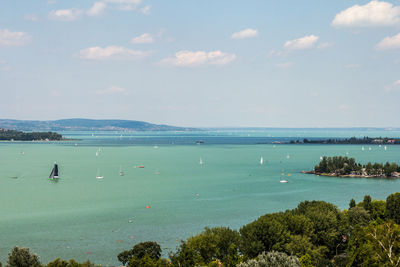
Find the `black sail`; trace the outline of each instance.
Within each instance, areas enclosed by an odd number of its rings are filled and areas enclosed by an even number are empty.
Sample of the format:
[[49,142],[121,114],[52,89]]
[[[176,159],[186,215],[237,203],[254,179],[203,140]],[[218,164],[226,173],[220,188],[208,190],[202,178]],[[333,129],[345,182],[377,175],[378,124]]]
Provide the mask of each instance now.
[[54,166],[49,176],[49,178],[54,179],[54,178],[58,178],[58,165],[56,164],[54,164]]
[[54,176],[58,177],[58,166],[59,165],[55,164],[53,170],[54,168]]

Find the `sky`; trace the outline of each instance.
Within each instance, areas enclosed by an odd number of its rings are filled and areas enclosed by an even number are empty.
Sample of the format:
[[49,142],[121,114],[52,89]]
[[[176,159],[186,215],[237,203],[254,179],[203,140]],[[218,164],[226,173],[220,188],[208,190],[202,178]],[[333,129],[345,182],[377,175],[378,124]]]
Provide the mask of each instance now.
[[269,1],[261,0],[180,0],[1,0],[0,8],[0,118],[32,120],[51,120],[68,118],[119,119],[137,120],[170,125],[194,127],[400,127],[400,0],[385,1],[311,0],[302,1],[290,0]]

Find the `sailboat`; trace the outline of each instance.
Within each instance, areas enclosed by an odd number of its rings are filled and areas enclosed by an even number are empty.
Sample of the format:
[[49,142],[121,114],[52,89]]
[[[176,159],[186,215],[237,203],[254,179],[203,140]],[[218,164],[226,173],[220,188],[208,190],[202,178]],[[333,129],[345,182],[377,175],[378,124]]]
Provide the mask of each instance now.
[[261,157],[260,160],[260,165],[263,165],[264,159],[263,161],[263,157]]
[[99,169],[98,169],[96,177],[96,179],[102,179],[105,177],[101,175],[100,174]]
[[286,174],[282,173],[281,172],[281,176],[280,183],[288,183],[288,180],[283,179],[284,175]]
[[200,156],[199,164],[202,165],[203,163],[203,161],[201,157]]
[[49,176],[49,179],[53,180],[57,180],[59,178],[58,169],[58,165],[55,163],[53,168]]
[[120,169],[119,174],[120,176],[124,176],[124,172],[122,170],[122,165],[120,165]]

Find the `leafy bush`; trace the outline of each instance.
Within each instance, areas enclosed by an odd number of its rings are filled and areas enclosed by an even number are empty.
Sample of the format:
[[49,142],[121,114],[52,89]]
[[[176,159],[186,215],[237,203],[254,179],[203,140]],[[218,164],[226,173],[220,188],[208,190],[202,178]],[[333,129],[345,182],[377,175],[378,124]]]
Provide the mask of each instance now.
[[244,263],[237,265],[237,267],[300,267],[299,259],[295,256],[288,256],[287,254],[280,252],[273,251],[266,253],[264,252],[261,254],[255,259],[250,260]]

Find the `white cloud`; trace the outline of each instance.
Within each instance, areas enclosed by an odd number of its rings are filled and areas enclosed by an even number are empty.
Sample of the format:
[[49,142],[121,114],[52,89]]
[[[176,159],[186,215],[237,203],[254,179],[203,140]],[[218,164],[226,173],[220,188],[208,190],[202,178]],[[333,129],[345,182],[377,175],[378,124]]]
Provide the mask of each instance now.
[[144,6],[144,7],[140,9],[140,12],[145,15],[150,15],[151,13],[151,6],[149,5],[148,5]]
[[258,34],[258,30],[253,29],[249,28],[238,32],[233,33],[231,37],[233,39],[239,39],[252,38],[257,36]]
[[34,14],[28,14],[24,16],[24,20],[35,22],[36,22],[38,21],[38,17]]
[[293,65],[293,63],[291,62],[283,62],[285,63],[280,63],[276,65],[278,68],[285,69],[291,68]]
[[138,5],[142,3],[142,0],[107,0],[107,2],[121,4],[133,4]]
[[387,37],[385,38],[377,44],[376,48],[380,50],[396,49],[400,49],[400,33],[396,35],[391,37]]
[[125,88],[118,87],[118,86],[113,85],[108,88],[103,90],[100,90],[95,93],[103,95],[118,94],[126,94],[127,92]]
[[371,2],[361,6],[359,5],[355,5],[337,14],[331,24],[332,26],[339,27],[357,27],[380,26],[388,26],[395,25],[400,23],[400,7],[387,2],[379,1],[371,1]]
[[95,2],[91,8],[87,11],[87,15],[92,16],[94,16],[101,15],[104,11],[106,7],[106,3],[102,2]]
[[284,48],[288,50],[301,50],[310,49],[314,47],[319,38],[319,37],[314,35],[311,35],[292,40],[286,41],[284,45]]
[[282,51],[271,50],[269,53],[270,58],[271,57],[276,57],[274,56],[278,57],[283,55]]
[[127,60],[138,59],[143,58],[151,54],[151,52],[145,51],[132,50],[124,47],[116,46],[109,46],[104,48],[96,46],[97,47],[92,47],[80,50],[79,55],[81,59],[96,60],[119,59],[123,60]]
[[0,29],[0,46],[21,46],[26,44],[32,40],[31,36],[24,32],[14,32],[10,31],[7,29]]
[[153,43],[154,41],[153,37],[148,33],[145,33],[141,35],[133,38],[131,39],[131,43],[136,44],[142,44]]
[[400,90],[400,80],[395,81],[393,84],[392,84],[388,86],[385,87],[385,91],[387,92],[398,91]]
[[165,58],[161,62],[162,64],[166,64],[183,67],[187,66],[191,67],[203,65],[224,65],[230,63],[236,59],[236,54],[231,54],[225,53],[219,50],[215,51],[208,52],[204,51],[180,51],[176,53],[174,57]]
[[74,9],[68,9],[54,10],[49,13],[49,18],[53,20],[66,21],[72,21],[77,20],[81,18],[83,12],[81,9],[77,9],[73,8]]

